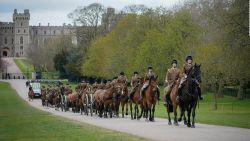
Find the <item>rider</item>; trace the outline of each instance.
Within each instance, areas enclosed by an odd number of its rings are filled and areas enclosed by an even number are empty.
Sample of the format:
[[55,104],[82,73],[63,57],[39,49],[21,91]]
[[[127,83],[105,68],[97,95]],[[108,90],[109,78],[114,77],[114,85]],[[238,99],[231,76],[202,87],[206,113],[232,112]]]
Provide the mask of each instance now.
[[131,100],[135,92],[137,87],[139,86],[141,78],[139,75],[140,74],[136,71],[135,70],[133,77],[132,75],[131,83],[132,89],[130,94],[130,98]]
[[172,67],[169,69],[168,70],[166,75],[165,82],[166,86],[164,90],[164,98],[163,96],[164,101],[164,105],[167,106],[167,103],[168,105],[170,101],[169,100],[169,96],[172,90],[173,86],[177,84],[178,78],[179,80],[180,71],[177,67],[177,60],[173,60],[171,64],[172,64]]
[[[149,81],[151,77],[155,77],[155,74],[153,72],[153,67],[151,66],[148,67],[148,71],[149,72],[145,73],[144,78],[144,82],[143,86],[140,91],[140,100],[142,101],[144,93],[149,84]],[[160,90],[158,86],[157,87],[158,90],[157,95],[159,101],[160,99],[160,95],[159,94]]]
[[107,89],[111,88],[111,80],[108,80],[106,84],[105,83],[105,88],[103,89]]
[[[176,98],[177,101],[179,101],[179,96],[181,93],[181,91],[182,87],[183,89],[184,83],[186,80],[188,74],[190,70],[193,66],[192,61],[193,63],[193,59],[192,56],[187,56],[186,59],[186,61],[184,65],[183,66],[182,71],[182,75],[179,86],[178,91],[178,96]],[[199,87],[198,86],[198,91],[199,99],[202,100],[203,100],[203,97],[201,97],[201,90],[200,85],[198,81],[195,82],[197,83]]]
[[126,87],[127,83],[127,78],[124,73],[125,72],[120,72],[120,74],[117,79],[117,83],[122,84],[124,84]]

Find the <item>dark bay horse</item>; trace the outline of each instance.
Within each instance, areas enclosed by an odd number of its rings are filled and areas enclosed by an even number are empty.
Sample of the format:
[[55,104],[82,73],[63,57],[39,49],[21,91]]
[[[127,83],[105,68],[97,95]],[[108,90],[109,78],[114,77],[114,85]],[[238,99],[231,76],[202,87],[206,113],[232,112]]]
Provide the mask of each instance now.
[[[157,85],[156,79],[157,81],[157,77],[152,76],[149,81],[149,84],[145,91],[145,92],[142,103],[143,107],[142,105],[142,111],[140,117],[141,117],[143,112],[145,112],[146,121],[148,118],[149,117],[149,121],[154,121],[154,117],[155,107],[157,100],[157,94],[158,90]],[[149,113],[149,116],[148,115]]]
[[[185,113],[186,110],[188,119],[187,124],[188,127],[195,128],[195,113],[198,100],[198,90],[199,84],[201,81],[201,76],[200,65],[195,64],[190,70],[187,76],[187,80],[184,83],[184,85],[182,89],[180,89],[181,91],[179,103],[181,111],[181,114],[179,120],[180,122],[182,119],[182,117]],[[192,112],[192,124],[191,126],[190,118]]]

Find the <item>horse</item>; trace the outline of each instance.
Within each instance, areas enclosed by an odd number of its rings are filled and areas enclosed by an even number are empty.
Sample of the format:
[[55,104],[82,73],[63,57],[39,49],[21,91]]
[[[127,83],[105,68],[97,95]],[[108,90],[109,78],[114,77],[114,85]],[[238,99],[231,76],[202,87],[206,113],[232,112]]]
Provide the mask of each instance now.
[[[188,120],[187,121],[187,126],[193,128],[195,128],[195,113],[198,100],[198,91],[199,83],[197,82],[201,82],[201,76],[200,65],[194,64],[196,65],[192,66],[187,75],[187,79],[184,83],[184,85],[182,89],[179,90],[181,90],[179,103],[181,111],[181,114],[179,120],[180,121],[182,120],[182,116],[186,115],[185,114],[185,111],[187,111]],[[192,123],[191,125],[190,118],[192,112]]]
[[[178,123],[177,118],[177,110],[179,103],[176,99],[178,93],[179,81],[176,81],[174,84],[174,85],[169,95],[170,103],[167,104],[166,108],[168,115],[168,124],[171,125],[172,125],[170,114],[170,112],[172,112],[173,110],[174,114],[174,123],[177,127]],[[186,119],[184,115],[184,124],[186,124]],[[167,97],[166,99],[168,99]]]
[[48,106],[46,100],[47,102],[46,97],[46,91],[47,90],[43,89],[41,91],[41,96],[42,106]]
[[[140,99],[140,91],[143,85],[142,80],[142,78],[136,87],[135,86],[135,91],[133,95],[130,94],[130,102],[129,100],[130,108],[131,120],[135,119],[139,119],[139,107],[138,107],[139,105],[142,109],[142,103]],[[134,109],[134,115],[133,112],[133,103],[135,104]]]
[[33,101],[35,95],[32,87],[30,85],[29,89],[28,96],[29,101]]
[[145,94],[143,96],[142,106],[141,115],[138,117],[141,117],[144,111],[145,113],[146,122],[148,119],[148,112],[149,114],[149,121],[154,121],[154,118],[155,106],[158,98],[157,97],[158,88],[157,87],[157,83],[156,81],[158,76],[156,77],[152,76],[149,80],[149,84],[148,86],[145,90]]
[[126,105],[126,109],[125,114],[128,115],[128,104],[129,96],[128,89],[126,84],[118,84],[118,89],[121,89],[119,90],[118,91],[118,97],[119,99],[117,105],[118,103],[117,107],[118,105],[118,109],[116,109],[118,113],[116,114],[119,115],[119,106],[121,103],[122,113],[122,118],[124,118],[124,109]]

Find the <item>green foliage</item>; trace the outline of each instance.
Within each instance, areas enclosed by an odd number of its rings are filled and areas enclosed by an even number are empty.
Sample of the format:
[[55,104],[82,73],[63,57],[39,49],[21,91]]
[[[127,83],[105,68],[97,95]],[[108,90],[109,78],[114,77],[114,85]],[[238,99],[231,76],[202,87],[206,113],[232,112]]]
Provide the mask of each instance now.
[[164,15],[159,13],[159,9],[156,10],[150,9],[142,15],[129,14],[119,21],[116,27],[110,33],[103,37],[101,37],[92,43],[85,62],[82,66],[82,75],[99,76],[107,78],[111,78],[116,75],[121,71],[125,71],[126,74],[132,74],[133,71],[145,72],[148,65],[152,65],[157,75],[159,75],[160,81],[162,82],[168,67],[170,67],[170,62],[174,59],[183,60],[184,56],[196,45],[200,31],[198,25],[194,23],[190,17],[190,14],[186,11],[182,11],[172,14],[169,12],[165,12]]
[[62,51],[55,55],[54,60],[53,60],[55,65],[55,69],[60,72],[60,73],[62,77],[65,76],[66,72],[65,67],[63,67],[67,64],[67,60],[65,56],[67,56],[69,53],[67,51],[63,50]]

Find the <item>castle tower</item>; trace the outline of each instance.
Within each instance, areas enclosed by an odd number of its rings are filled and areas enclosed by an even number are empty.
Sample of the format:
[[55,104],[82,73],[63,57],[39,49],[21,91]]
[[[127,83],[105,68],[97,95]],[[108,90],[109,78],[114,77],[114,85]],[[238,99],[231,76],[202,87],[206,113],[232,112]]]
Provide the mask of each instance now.
[[20,57],[25,56],[25,50],[28,48],[29,44],[29,26],[30,14],[28,9],[26,9],[25,8],[24,13],[17,13],[17,10],[15,9],[13,14],[14,30],[14,48],[13,53],[15,57]]

